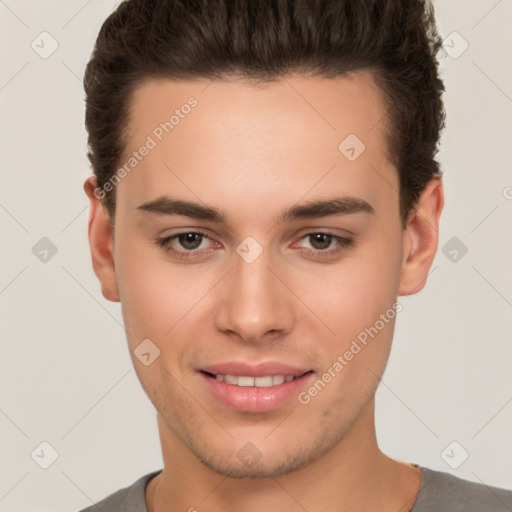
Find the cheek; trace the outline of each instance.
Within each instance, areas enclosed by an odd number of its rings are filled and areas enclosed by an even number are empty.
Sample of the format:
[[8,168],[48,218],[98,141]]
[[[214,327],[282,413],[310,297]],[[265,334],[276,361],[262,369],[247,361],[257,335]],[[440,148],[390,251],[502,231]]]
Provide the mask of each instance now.
[[170,262],[164,251],[156,250],[150,242],[132,237],[119,238],[117,248],[116,267],[124,321],[128,331],[129,344],[137,344],[139,339],[150,338],[158,344],[172,337],[191,321],[195,313],[195,308],[215,282],[212,268],[187,265],[180,265]]
[[159,337],[172,326],[174,313],[176,311],[175,296],[180,291],[176,289],[177,283],[173,282],[172,277],[167,274],[169,270],[160,258],[155,258],[155,251],[150,242],[120,236],[116,248],[117,256],[115,262],[124,320],[128,330],[132,335],[147,337],[151,339]]
[[390,238],[373,244],[371,250],[360,251],[359,255],[347,261],[346,267],[333,280],[324,308],[330,303],[331,322],[336,333],[335,341],[330,352],[330,364],[335,363],[340,355],[343,369],[339,372],[338,386],[351,392],[342,394],[346,400],[362,400],[362,397],[370,397],[374,391],[383,372],[390,352],[397,312],[400,308],[397,304],[397,295],[400,273],[401,251],[399,242]]
[[330,330],[330,336],[343,344],[355,337],[365,328],[372,325],[396,302],[399,282],[401,255],[399,244],[384,240],[379,240],[348,254],[339,264],[311,267],[310,271],[296,276],[299,297],[307,297],[306,301],[311,310]]

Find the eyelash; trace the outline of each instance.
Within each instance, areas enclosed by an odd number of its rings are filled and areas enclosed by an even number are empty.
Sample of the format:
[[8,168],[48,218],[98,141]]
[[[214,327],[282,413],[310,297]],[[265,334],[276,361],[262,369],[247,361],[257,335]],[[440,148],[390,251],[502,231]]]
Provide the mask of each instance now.
[[[354,240],[327,232],[321,231],[307,233],[300,238],[300,240],[311,236],[320,234],[332,237],[332,240],[339,244],[336,248],[324,250],[311,249],[307,248],[308,254],[315,257],[328,258],[339,254],[353,245]],[[171,253],[179,259],[189,259],[199,257],[200,249],[178,251],[174,249],[169,245],[172,240],[176,239],[182,235],[191,234],[199,235],[204,238],[211,239],[207,234],[200,231],[184,231],[168,237],[157,238],[154,242],[157,246],[161,247],[167,253]],[[215,249],[211,249],[207,252],[210,252]]]

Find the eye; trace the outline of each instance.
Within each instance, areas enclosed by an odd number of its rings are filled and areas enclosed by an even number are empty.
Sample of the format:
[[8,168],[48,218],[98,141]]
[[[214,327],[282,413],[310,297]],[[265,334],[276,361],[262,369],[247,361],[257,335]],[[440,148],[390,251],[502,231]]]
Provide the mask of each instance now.
[[199,252],[209,251],[208,248],[204,247],[203,242],[209,240],[213,242],[206,233],[195,231],[187,231],[166,237],[162,237],[155,240],[156,245],[163,248],[167,253],[171,253],[175,256],[181,259],[196,257]]
[[320,257],[320,258],[336,256],[354,244],[354,240],[349,238],[324,232],[317,232],[315,233],[309,233],[303,236],[300,240],[307,240],[311,247],[305,247],[307,254]]
[[185,233],[177,235],[176,239],[180,245],[184,248],[188,250],[193,250],[199,248],[203,240],[202,239],[203,235],[193,232]]

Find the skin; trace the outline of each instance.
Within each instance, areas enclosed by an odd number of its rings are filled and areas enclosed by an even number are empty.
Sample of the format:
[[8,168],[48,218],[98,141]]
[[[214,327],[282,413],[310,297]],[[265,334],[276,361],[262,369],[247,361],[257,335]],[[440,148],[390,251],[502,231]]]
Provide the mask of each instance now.
[[[261,87],[236,79],[174,81],[154,78],[140,85],[132,98],[126,156],[141,145],[156,127],[192,95],[199,103],[116,187],[117,202],[113,235],[107,211],[93,193],[97,183],[92,176],[83,184],[90,201],[89,236],[93,267],[106,299],[121,302],[132,361],[143,387],[156,409],[165,469],[145,489],[149,511],[182,510],[251,512],[269,507],[277,511],[410,511],[421,487],[420,469],[385,456],[377,445],[374,421],[374,395],[388,360],[396,316],[306,406],[295,399],[272,411],[256,413],[236,410],[221,404],[208,390],[196,369],[205,365],[235,360],[255,363],[275,361],[312,369],[318,378],[345,352],[357,335],[375,323],[401,296],[419,292],[424,286],[437,248],[439,220],[444,202],[442,181],[437,177],[427,184],[403,229],[399,214],[398,173],[387,157],[384,99],[369,71],[359,71],[347,77],[330,79],[295,74]],[[375,211],[275,222],[280,213],[295,204],[341,196],[360,198],[370,203]],[[226,224],[173,215],[156,215],[136,209],[139,205],[165,195],[216,207],[225,214]],[[191,260],[180,259],[154,243],[157,238],[200,229],[207,234]],[[306,235],[324,232],[351,238],[354,243],[328,258],[311,253],[339,247],[334,238],[322,245]],[[351,132],[364,142],[366,150],[352,163],[337,148]],[[160,357],[146,367],[134,355],[134,349],[147,337],[160,348]],[[236,253],[236,247],[251,235],[264,250],[250,265]],[[249,442],[257,448],[261,460],[249,468],[236,455]],[[175,238],[170,247],[182,253],[189,251]]]

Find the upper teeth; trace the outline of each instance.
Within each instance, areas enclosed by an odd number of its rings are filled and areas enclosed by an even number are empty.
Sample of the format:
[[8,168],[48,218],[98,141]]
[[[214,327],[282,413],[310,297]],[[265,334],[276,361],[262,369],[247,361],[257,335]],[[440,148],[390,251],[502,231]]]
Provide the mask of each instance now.
[[243,376],[236,376],[227,374],[225,375],[217,374],[215,377],[217,381],[224,382],[229,384],[247,387],[255,386],[258,387],[267,387],[279,385],[285,382],[289,382],[294,379],[294,375],[272,375],[259,377]]

